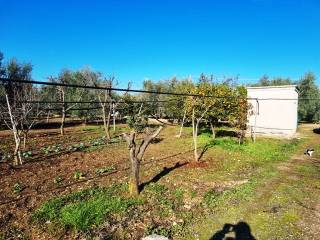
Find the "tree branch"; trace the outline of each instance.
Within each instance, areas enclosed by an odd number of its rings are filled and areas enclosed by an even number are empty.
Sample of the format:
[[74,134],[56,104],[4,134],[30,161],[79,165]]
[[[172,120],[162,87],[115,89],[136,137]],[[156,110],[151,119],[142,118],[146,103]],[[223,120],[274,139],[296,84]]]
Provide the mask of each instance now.
[[160,126],[158,129],[151,134],[150,135],[146,135],[143,140],[138,150],[137,154],[137,158],[140,160],[141,160],[148,146],[153,139],[162,131],[163,127],[164,126]]

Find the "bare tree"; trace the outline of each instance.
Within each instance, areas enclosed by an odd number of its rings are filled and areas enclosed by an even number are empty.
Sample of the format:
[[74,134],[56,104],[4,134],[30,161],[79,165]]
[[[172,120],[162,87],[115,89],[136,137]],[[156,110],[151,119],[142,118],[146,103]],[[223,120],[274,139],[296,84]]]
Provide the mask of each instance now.
[[112,97],[112,93],[110,88],[112,88],[115,82],[115,80],[114,76],[110,76],[112,77],[106,78],[98,83],[99,84],[95,83],[98,87],[98,85],[106,88],[105,90],[101,91],[99,91],[98,96],[99,101],[101,106],[104,128],[107,140],[111,140],[110,129],[110,124],[111,114],[113,110],[114,104],[114,100]]
[[26,148],[28,133],[37,121],[40,114],[39,105],[33,104],[32,102],[37,99],[37,91],[31,83],[18,83],[13,80],[22,80],[27,81],[31,80],[32,65],[19,63],[16,59],[11,59],[5,66],[1,68],[1,75],[9,80],[3,82],[2,92],[5,96],[5,105],[1,105],[1,109],[0,113],[7,127],[12,130],[15,144],[13,164],[18,165],[23,163],[21,156],[21,143],[23,140],[23,147]]
[[25,149],[29,132],[36,123],[41,112],[39,109],[39,104],[35,104],[31,103],[36,99],[36,94],[31,84],[26,84],[21,86],[8,86],[7,89],[9,88],[5,94],[6,102],[6,107],[2,109],[1,113],[3,114],[4,121],[7,126],[13,133],[15,144],[13,164],[15,165],[19,165],[23,163],[21,156],[21,142],[24,149]]
[[[114,76],[111,76],[107,78],[100,78],[102,77],[101,73],[97,72],[94,72],[89,69],[88,69],[83,72],[87,81],[91,83],[95,86],[98,87],[102,87],[106,89],[101,90],[97,90],[97,96],[100,106],[101,106],[104,129],[106,135],[106,139],[109,140],[111,139],[110,128],[110,123],[111,117],[113,114],[113,128],[115,131],[115,110],[117,106],[120,102],[120,99],[117,99],[115,94],[112,91],[112,87],[113,87],[117,84],[116,80]],[[129,83],[128,88],[129,90],[130,85]]]
[[[66,117],[67,113],[78,104],[81,100],[85,91],[83,88],[78,88],[63,86],[58,86],[57,89],[58,96],[59,100],[61,103],[61,118],[60,133],[62,137],[65,133],[64,129]],[[75,84],[84,85],[86,84],[85,79],[81,73],[74,73],[68,70],[63,70],[57,79],[55,79],[51,77],[48,79],[51,81],[58,81],[59,83],[66,84]],[[66,102],[69,100],[74,102],[76,102],[68,106]]]

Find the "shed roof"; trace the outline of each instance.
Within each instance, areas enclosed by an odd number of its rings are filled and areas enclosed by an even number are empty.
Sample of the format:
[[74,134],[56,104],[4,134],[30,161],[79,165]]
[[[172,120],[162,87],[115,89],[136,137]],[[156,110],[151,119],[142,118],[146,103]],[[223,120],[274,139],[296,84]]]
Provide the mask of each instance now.
[[279,86],[267,86],[251,87],[245,87],[248,89],[263,89],[278,88],[295,88],[296,90],[297,86],[298,85],[281,85]]

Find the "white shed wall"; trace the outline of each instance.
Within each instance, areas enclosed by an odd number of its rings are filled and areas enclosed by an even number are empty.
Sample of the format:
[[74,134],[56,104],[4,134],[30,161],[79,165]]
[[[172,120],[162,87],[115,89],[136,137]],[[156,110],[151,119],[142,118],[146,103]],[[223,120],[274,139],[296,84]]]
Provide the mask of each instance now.
[[[247,89],[249,98],[255,98],[259,99],[258,102],[255,100],[248,100],[252,105],[252,110],[251,110],[253,114],[249,116],[249,130],[255,130],[256,134],[274,135],[278,135],[290,137],[296,133],[298,117],[297,115],[298,105],[298,100],[284,100],[287,99],[298,99],[298,94],[296,90],[296,86],[289,86],[258,87],[248,87]],[[262,100],[271,98],[274,100]]]

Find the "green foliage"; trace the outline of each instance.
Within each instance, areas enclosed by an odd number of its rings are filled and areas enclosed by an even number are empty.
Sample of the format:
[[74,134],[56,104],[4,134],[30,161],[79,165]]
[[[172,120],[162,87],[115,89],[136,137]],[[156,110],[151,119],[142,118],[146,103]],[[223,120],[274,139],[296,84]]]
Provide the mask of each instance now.
[[143,132],[146,127],[147,127],[148,119],[146,115],[138,114],[134,115],[132,115],[127,118],[127,123],[129,127],[129,128],[133,129],[137,132],[139,133]]
[[168,188],[164,185],[156,183],[152,183],[150,184],[146,187],[146,191],[151,193],[155,195],[156,196],[160,196],[164,194],[168,191]]
[[180,204],[182,204],[184,199],[185,190],[181,188],[177,188],[173,191],[173,195],[175,196],[176,201]]
[[23,152],[22,155],[23,158],[27,158],[31,157],[33,153],[31,152],[33,151],[25,151],[27,152]]
[[91,141],[91,145],[94,146],[100,146],[105,144],[106,136],[101,136],[103,137],[100,137]]
[[19,183],[15,183],[12,190],[13,190],[14,193],[20,193],[23,189],[22,185]]
[[315,121],[319,121],[320,119],[320,105],[319,100],[315,100],[320,98],[319,90],[318,87],[315,82],[316,78],[314,74],[312,73],[307,73],[299,82],[298,89],[299,87],[299,98],[303,99],[311,99],[309,100],[300,100],[299,103],[298,110],[299,118],[300,120],[310,122]]
[[80,151],[84,149],[86,147],[84,143],[80,143],[78,144],[72,145],[67,148],[67,151],[73,152]]
[[141,200],[133,198],[127,198],[120,195],[123,190],[123,186],[117,186],[115,185],[109,188],[103,188],[89,189],[79,192],[73,193],[61,198],[55,198],[47,202],[33,214],[33,220],[39,223],[50,221],[57,224],[61,224],[66,228],[70,227],[80,231],[85,231],[96,226],[106,220],[108,216],[122,214],[130,208],[137,205],[141,204]]
[[63,198],[54,198],[44,204],[42,206],[40,209],[36,210],[34,214],[33,215],[33,219],[39,222],[43,223],[47,221],[50,221],[57,220],[58,217],[59,219],[60,214],[60,210],[65,203]]
[[63,149],[60,144],[56,144],[58,145],[46,146],[48,147],[42,147],[40,150],[45,154],[54,153],[58,153],[63,150]]
[[172,229],[173,228],[164,226],[153,224],[151,225],[149,225],[145,231],[145,235],[150,235],[154,234],[167,237],[172,237]]
[[114,171],[115,170],[117,169],[113,166],[106,166],[108,167],[98,168],[96,171],[96,173],[100,175],[105,173],[109,173]]
[[272,79],[269,78],[269,76],[265,75],[261,78],[260,78],[259,82],[255,84],[253,84],[249,85],[253,87],[268,86],[274,86],[289,85],[293,85],[297,84],[289,78],[283,78],[279,77]]
[[238,141],[234,138],[226,137],[222,137],[224,138],[217,138],[213,141],[213,145],[215,145],[223,148],[224,149],[232,151],[240,150],[244,149],[244,147],[239,145]]
[[220,195],[222,194],[218,192],[213,189],[212,189],[205,193],[205,194],[203,198],[203,200],[206,205],[207,206],[211,208],[216,207],[217,205],[217,200],[219,196]]
[[[186,108],[186,97],[184,96],[171,95],[167,95],[164,100],[168,101],[164,103],[164,113],[166,117],[174,119],[182,119],[184,115]],[[194,86],[194,85],[191,80],[192,79],[183,79],[179,81],[175,78],[170,81],[169,80],[168,86],[170,86],[170,90],[167,91],[171,91],[175,93],[187,93],[191,92],[191,91]]]
[[61,184],[62,180],[63,179],[59,176],[56,176],[54,179],[54,183],[59,186]]
[[74,179],[78,180],[83,179],[85,178],[85,174],[79,171],[75,171],[77,172],[74,172]]

